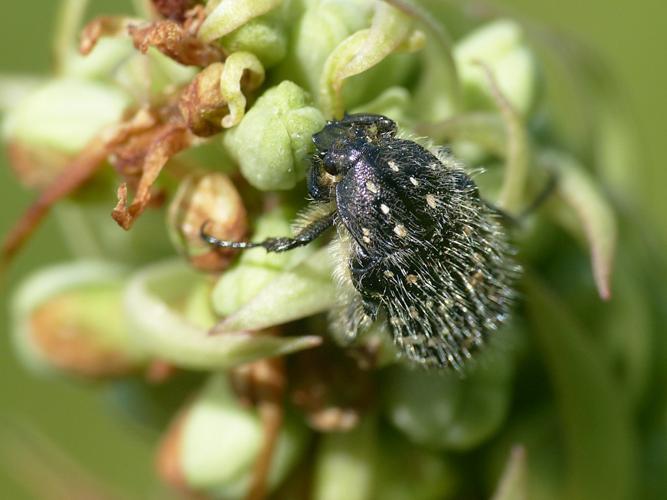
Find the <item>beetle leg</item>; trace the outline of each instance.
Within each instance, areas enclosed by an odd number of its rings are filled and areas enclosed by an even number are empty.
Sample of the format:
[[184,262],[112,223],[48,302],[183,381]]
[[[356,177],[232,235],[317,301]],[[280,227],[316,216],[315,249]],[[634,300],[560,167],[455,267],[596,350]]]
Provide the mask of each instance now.
[[203,224],[200,230],[200,235],[203,240],[209,244],[218,248],[247,249],[262,247],[269,252],[282,252],[306,245],[314,240],[318,237],[333,224],[335,217],[335,212],[334,212],[314,221],[299,232],[294,238],[284,237],[267,238],[266,240],[259,242],[241,242],[221,240],[207,233],[206,230],[207,222]]

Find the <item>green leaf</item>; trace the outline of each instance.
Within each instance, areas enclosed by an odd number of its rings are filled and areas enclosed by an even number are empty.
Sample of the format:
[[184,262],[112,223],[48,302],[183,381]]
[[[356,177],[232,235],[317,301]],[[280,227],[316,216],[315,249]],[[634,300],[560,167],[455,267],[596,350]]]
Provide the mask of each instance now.
[[617,234],[617,225],[615,215],[612,208],[583,166],[574,158],[566,153],[554,151],[546,151],[540,155],[539,162],[551,169],[557,174],[557,192],[567,206],[574,210],[579,224],[574,226],[570,218],[564,220],[566,228],[571,229],[577,235],[583,230],[590,249],[594,277],[600,296],[605,300],[611,298],[610,279],[616,246]]
[[137,273],[130,281],[125,292],[125,311],[134,330],[135,339],[142,350],[148,355],[177,365],[194,369],[225,369],[266,357],[278,356],[319,345],[322,339],[314,336],[294,337],[283,337],[255,334],[245,331],[228,332],[221,335],[210,335],[207,330],[198,326],[178,310],[177,305],[184,302],[192,291],[204,278],[180,261],[171,261],[151,266]]
[[270,282],[249,302],[236,312],[225,319],[214,328],[214,332],[221,333],[239,330],[258,330],[309,316],[326,311],[337,302],[337,289],[332,278],[333,263],[328,248],[323,248],[308,257],[293,268],[282,273]]

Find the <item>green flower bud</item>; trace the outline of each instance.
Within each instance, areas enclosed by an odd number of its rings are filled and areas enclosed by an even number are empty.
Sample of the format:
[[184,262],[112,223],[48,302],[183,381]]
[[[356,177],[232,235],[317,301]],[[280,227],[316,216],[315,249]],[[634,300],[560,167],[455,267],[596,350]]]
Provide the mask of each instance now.
[[[252,471],[263,441],[263,426],[256,412],[240,405],[230,388],[226,375],[220,374],[212,377],[200,395],[176,422],[165,439],[165,443],[176,441],[178,446],[163,446],[160,462],[170,464],[170,468],[162,467],[163,475],[167,475],[167,480],[179,487],[205,493],[215,498],[235,499],[244,497],[248,490]],[[308,435],[307,430],[301,422],[287,414],[272,457],[267,481],[268,491],[274,489],[283,479],[296,462],[304,450]]]
[[124,375],[136,369],[143,359],[130,340],[130,332],[122,314],[122,298],[123,280],[128,272],[123,267],[113,264],[89,261],[80,261],[75,264],[57,266],[40,271],[27,279],[16,292],[12,303],[13,325],[13,336],[17,350],[27,365],[40,371],[57,371],[89,377],[100,377]]
[[116,123],[120,120],[131,101],[124,92],[113,86],[96,82],[71,79],[59,79],[49,82],[27,97],[9,113],[5,124],[4,133],[7,140],[16,141],[27,146],[51,148],[64,153],[74,154],[82,150],[84,146],[106,126]]
[[287,38],[284,27],[275,16],[267,15],[251,20],[223,38],[218,41],[227,53],[242,52],[248,52],[254,54],[265,68],[272,67],[281,61],[287,55]]
[[239,125],[225,133],[224,143],[230,154],[239,163],[241,171],[250,184],[262,190],[292,189],[304,176],[307,169],[307,156],[311,147],[312,135],[323,128],[325,120],[320,111],[311,105],[307,93],[292,82],[285,81],[277,86],[267,90],[247,113]]
[[533,55],[525,43],[522,29],[519,24],[511,20],[498,20],[483,26],[469,34],[456,45],[454,54],[463,88],[467,108],[475,109],[480,108],[485,109],[494,108],[494,100],[488,79],[479,63],[483,63],[492,71],[502,92],[521,115],[527,115],[535,99],[536,90],[537,70]]
[[133,329],[133,338],[145,355],[179,366],[195,369],[226,369],[266,357],[276,356],[317,346],[322,340],[318,337],[282,337],[270,335],[252,334],[245,331],[237,331],[222,335],[210,335],[209,330],[213,325],[214,318],[209,309],[201,304],[201,298],[192,298],[194,293],[199,294],[206,285],[205,277],[197,273],[179,260],[150,266],[132,277],[125,291],[124,300],[124,310]]
[[264,14],[279,6],[283,0],[226,0],[224,1],[212,1],[208,3],[207,10],[209,11],[206,19],[198,31],[198,35],[200,39],[206,42],[210,42],[228,34],[255,18]]
[[416,444],[432,449],[468,450],[479,445],[493,434],[503,422],[509,408],[512,367],[511,361],[501,353],[493,353],[496,357],[482,360],[464,379],[454,373],[438,373],[413,370],[400,364],[392,367],[386,376],[384,384],[384,408],[391,422]]

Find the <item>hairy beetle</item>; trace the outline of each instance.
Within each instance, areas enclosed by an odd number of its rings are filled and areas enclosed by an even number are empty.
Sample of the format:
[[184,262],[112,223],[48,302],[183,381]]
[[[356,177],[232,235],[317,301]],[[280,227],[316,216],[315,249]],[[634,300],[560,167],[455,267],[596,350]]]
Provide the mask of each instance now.
[[219,240],[202,230],[202,239],[218,247],[244,249],[262,247],[271,252],[286,251],[313,241],[332,225],[337,226],[338,236],[335,240],[340,266],[336,272],[344,299],[335,310],[337,330],[349,341],[380,316],[385,322],[401,354],[414,363],[428,367],[460,367],[508,317],[513,295],[513,283],[519,271],[496,210],[482,199],[475,184],[447,149],[431,150],[414,141],[398,137],[396,123],[382,115],[356,114],[329,123],[313,137],[315,148],[308,176],[308,187],[312,202],[307,224],[292,238],[270,238],[261,242],[236,242]]

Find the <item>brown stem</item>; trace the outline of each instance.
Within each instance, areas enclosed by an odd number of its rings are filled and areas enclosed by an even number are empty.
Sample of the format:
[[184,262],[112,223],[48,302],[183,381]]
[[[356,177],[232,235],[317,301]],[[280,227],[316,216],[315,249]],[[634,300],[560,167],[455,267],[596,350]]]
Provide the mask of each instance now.
[[245,500],[263,500],[266,496],[267,480],[277,442],[284,418],[283,398],[285,390],[285,375],[284,366],[281,359],[266,359],[253,364],[252,375],[256,404],[263,424],[264,440],[252,473],[251,484]]

